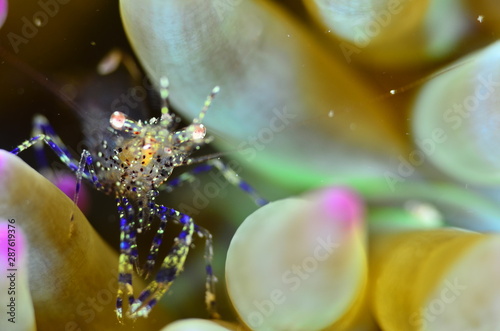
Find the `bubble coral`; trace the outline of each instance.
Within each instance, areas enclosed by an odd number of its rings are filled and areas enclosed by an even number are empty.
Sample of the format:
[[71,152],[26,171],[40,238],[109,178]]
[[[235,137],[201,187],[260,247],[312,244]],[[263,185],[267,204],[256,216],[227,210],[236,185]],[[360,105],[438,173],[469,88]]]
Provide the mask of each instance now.
[[[184,320],[171,323],[165,330],[324,330],[425,330],[489,329],[499,323],[493,311],[500,296],[488,283],[499,276],[495,265],[498,237],[457,229],[444,229],[442,225],[453,225],[477,231],[496,232],[500,229],[495,149],[497,46],[490,38],[500,28],[490,1],[304,1],[304,6],[283,2],[283,6],[267,1],[196,0],[188,1],[120,1],[123,24],[138,58],[154,84],[163,76],[170,77],[172,104],[189,119],[198,113],[202,98],[217,84],[222,90],[206,120],[208,132],[217,136],[217,148],[235,151],[232,155],[265,195],[279,199],[249,215],[238,229],[227,252],[226,273],[227,288],[240,323],[223,325],[203,320]],[[13,156],[2,153],[2,219],[15,218],[30,248],[25,262],[29,271],[29,285],[38,329],[61,328],[73,322],[82,329],[118,329],[111,307],[96,309],[87,298],[105,300],[111,279],[115,279],[116,256],[95,233],[67,198]],[[246,215],[231,192],[225,202],[210,201],[222,215],[239,223]],[[470,112],[453,107],[473,95],[485,96],[478,74],[493,82],[494,91]],[[158,306],[158,315],[137,322],[136,328],[160,329],[169,319]],[[316,237],[331,234],[335,244],[324,261]],[[192,281],[189,277],[177,292],[187,293],[175,299],[191,299]],[[29,303],[24,303],[27,329],[33,326]],[[67,217],[74,211],[76,216],[72,232]],[[26,289],[25,279],[19,278],[19,289]],[[227,221],[223,226],[229,229],[235,224]],[[191,193],[179,197],[192,200]],[[451,67],[437,71],[445,63]]]

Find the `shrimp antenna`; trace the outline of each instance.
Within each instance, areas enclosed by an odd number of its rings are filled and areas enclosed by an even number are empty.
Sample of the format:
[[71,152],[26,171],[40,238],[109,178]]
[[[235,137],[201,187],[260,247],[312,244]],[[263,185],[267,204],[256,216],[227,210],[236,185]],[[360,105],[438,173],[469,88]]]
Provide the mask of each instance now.
[[375,98],[374,102],[375,101],[383,100],[392,96],[398,94],[405,92],[423,84],[445,73],[453,70],[464,65],[473,60],[474,59],[468,59],[452,65],[443,69],[439,70],[410,83],[396,89],[391,89],[390,91],[383,94]]

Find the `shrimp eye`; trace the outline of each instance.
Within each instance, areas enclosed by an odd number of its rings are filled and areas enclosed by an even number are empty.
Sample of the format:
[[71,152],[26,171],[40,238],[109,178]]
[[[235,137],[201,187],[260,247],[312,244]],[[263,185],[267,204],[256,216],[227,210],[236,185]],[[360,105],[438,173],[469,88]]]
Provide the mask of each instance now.
[[191,137],[193,141],[198,142],[202,142],[206,135],[206,127],[202,124],[192,124],[191,127],[191,132],[192,136]]
[[110,120],[110,124],[114,129],[118,130],[122,130],[124,126],[126,120],[126,116],[124,113],[117,111],[116,111],[111,115]]

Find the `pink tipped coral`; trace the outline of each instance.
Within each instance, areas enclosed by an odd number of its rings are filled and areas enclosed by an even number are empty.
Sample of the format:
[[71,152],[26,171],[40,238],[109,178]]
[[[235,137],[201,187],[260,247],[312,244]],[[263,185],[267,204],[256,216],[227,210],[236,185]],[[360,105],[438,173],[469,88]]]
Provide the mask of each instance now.
[[35,316],[28,281],[28,253],[28,249],[26,239],[19,223],[13,218],[6,219],[0,218],[0,268],[2,275],[0,278],[0,292],[3,299],[5,315],[0,319],[0,330],[35,330]]
[[7,0],[0,0],[0,27],[3,26],[4,23],[6,19],[8,11],[8,4]]
[[238,229],[231,242],[228,252],[226,266],[226,276],[228,292],[236,310],[244,322],[253,330],[323,330],[327,328],[334,330],[349,330],[361,323],[371,323],[355,316],[362,306],[367,279],[367,269],[364,237],[363,206],[360,199],[352,191],[341,188],[328,188],[312,192],[300,198],[290,198],[269,203],[249,216]]

